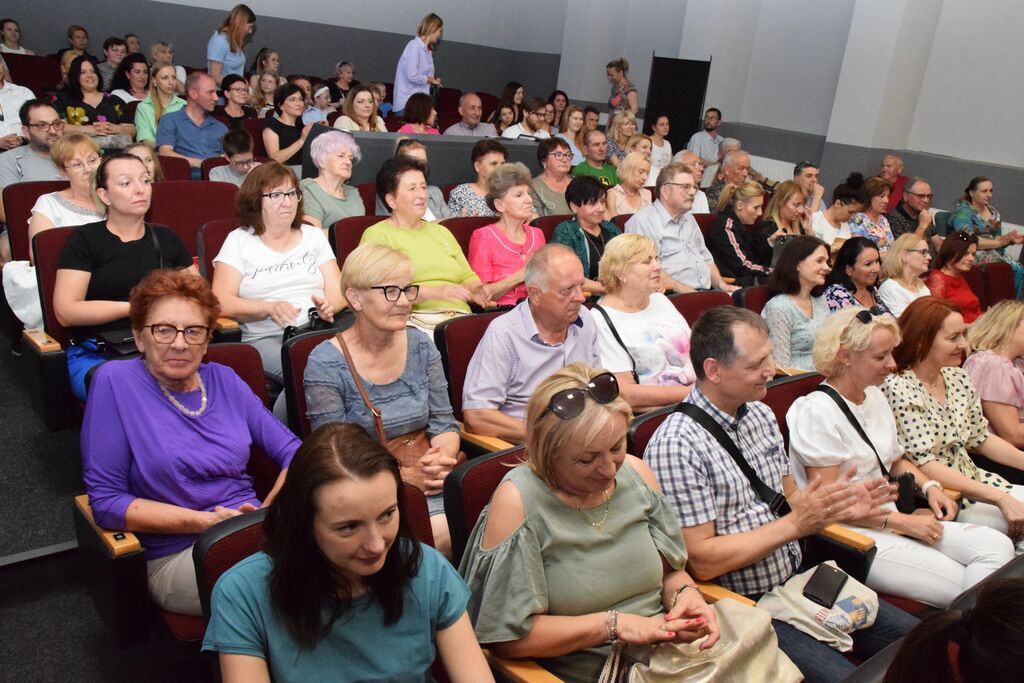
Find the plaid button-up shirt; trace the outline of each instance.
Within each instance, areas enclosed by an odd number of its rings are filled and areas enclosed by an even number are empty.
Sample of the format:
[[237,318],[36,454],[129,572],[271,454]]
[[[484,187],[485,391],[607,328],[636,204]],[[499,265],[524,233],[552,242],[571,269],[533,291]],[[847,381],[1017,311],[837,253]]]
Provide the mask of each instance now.
[[[766,503],[761,500],[732,458],[702,426],[680,412],[669,416],[657,430],[648,445],[644,457],[653,469],[683,529],[714,521],[716,535],[736,534],[754,530],[777,519]],[[695,386],[687,400],[703,409],[726,430],[762,481],[776,491],[782,491],[782,478],[789,474],[789,464],[775,417],[769,407],[759,402],[745,404],[734,419],[716,407]],[[802,561],[798,543],[790,542],[774,550],[756,563],[723,575],[716,580],[722,586],[746,596],[766,592],[790,577]]]

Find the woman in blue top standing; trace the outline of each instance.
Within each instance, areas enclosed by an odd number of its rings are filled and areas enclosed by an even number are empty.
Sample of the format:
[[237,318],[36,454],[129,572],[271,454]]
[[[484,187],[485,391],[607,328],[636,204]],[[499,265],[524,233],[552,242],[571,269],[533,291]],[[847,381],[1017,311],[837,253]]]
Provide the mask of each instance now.
[[251,34],[255,26],[256,16],[248,6],[240,4],[235,6],[210,38],[207,48],[208,73],[219,87],[224,76],[231,74],[244,76],[245,58],[242,48],[247,35]]
[[429,94],[431,85],[442,86],[442,80],[435,76],[433,57],[432,53],[443,34],[443,22],[438,15],[431,13],[422,18],[417,29],[417,36],[407,44],[398,62],[394,83],[393,114],[401,115],[410,96],[417,93]]
[[466,608],[470,592],[452,565],[438,552],[413,540],[407,529],[398,461],[356,424],[328,424],[314,432],[296,452],[282,490],[266,512],[264,549],[232,567],[216,584],[212,597],[212,613],[202,649],[218,653],[224,683],[260,681],[425,681],[438,654],[452,683],[493,683],[493,678],[477,641]]

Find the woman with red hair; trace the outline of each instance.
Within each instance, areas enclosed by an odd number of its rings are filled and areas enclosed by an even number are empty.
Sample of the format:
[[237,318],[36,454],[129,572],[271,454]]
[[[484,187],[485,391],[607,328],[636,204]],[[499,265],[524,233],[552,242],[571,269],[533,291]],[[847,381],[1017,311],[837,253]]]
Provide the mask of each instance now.
[[[959,366],[968,345],[965,338],[966,324],[958,306],[948,300],[930,296],[917,299],[908,306],[899,319],[902,340],[893,353],[898,371],[887,378],[882,388],[895,417],[900,441],[908,458],[927,476],[942,486],[963,493],[958,521],[993,527],[1005,533],[1018,543],[1024,535],[1024,486],[1011,484],[1001,476],[979,468],[969,454],[975,451],[994,461],[1024,471],[1024,453],[988,430],[978,393],[970,378]],[[1018,552],[1024,549],[1024,544],[1018,544]]]
[[971,270],[975,261],[975,255],[978,249],[978,237],[961,231],[955,231],[947,236],[939,251],[935,270],[931,271],[925,278],[925,284],[934,296],[946,299],[957,305],[965,323],[969,325],[981,314],[980,302],[977,296],[971,289],[964,275]]

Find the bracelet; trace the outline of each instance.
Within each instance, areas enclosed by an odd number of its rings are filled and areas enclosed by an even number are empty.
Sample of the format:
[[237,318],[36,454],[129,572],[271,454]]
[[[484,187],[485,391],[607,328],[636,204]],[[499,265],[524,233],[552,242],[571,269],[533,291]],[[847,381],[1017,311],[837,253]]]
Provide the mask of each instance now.
[[881,530],[885,530],[887,526],[888,518],[889,520],[890,513],[887,512],[884,517],[883,520],[882,524],[880,528]]
[[941,487],[941,483],[938,481],[933,479],[927,481],[921,486],[920,491],[923,496],[927,496],[927,491],[931,488],[937,486]]
[[618,612],[615,610],[609,610],[606,617],[605,624],[607,639],[612,645],[618,641],[617,624]]
[[688,584],[684,584],[675,590],[673,597],[671,607],[674,607],[678,600],[679,596],[685,589],[690,588],[695,590],[699,590],[695,584],[690,583]]

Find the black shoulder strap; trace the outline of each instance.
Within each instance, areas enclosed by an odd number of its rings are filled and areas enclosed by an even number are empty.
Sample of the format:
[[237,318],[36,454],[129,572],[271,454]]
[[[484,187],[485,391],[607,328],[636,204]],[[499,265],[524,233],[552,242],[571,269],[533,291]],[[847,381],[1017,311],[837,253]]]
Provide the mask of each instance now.
[[159,264],[159,268],[163,270],[164,265],[161,247],[154,227],[144,223],[144,230],[149,232],[154,248],[158,257]]
[[637,374],[635,361],[628,349],[622,340],[615,326],[612,322],[609,315],[601,305],[595,303],[594,309],[598,311],[602,316],[607,324],[614,338],[625,352],[632,365],[632,375],[635,383],[639,384],[639,379]]
[[720,425],[704,410],[695,404],[687,402],[681,402],[677,407],[675,412],[681,412],[700,424],[709,434],[715,438],[722,447],[729,454],[745,476],[760,499],[768,505],[772,512],[778,516],[790,513],[790,507],[784,495],[771,489],[757,474],[745,459],[739,448]]
[[814,391],[819,391],[829,396],[835,402],[862,439],[872,450],[876,456],[882,475],[887,478],[889,477],[889,472],[878,454],[877,450],[859,422],[853,414],[845,400],[839,394],[835,389],[830,386],[821,383]]

